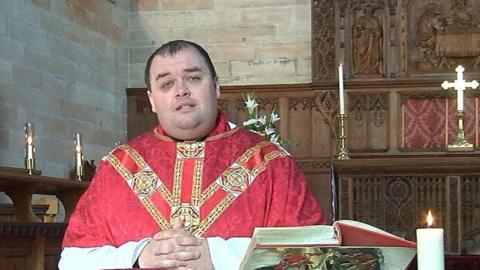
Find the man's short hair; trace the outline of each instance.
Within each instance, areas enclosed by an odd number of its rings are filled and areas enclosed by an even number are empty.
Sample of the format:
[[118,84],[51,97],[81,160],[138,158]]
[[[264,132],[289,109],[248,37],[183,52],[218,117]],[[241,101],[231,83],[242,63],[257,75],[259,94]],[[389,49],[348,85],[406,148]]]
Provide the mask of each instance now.
[[191,47],[197,50],[205,61],[209,70],[211,74],[212,79],[215,80],[217,76],[215,69],[210,57],[205,49],[198,44],[190,41],[184,40],[174,40],[168,42],[164,44],[153,52],[148,59],[146,65],[144,76],[146,85],[148,90],[151,90],[150,79],[150,72],[151,64],[155,56],[159,55],[166,56],[168,55],[173,56],[178,52],[186,48]]

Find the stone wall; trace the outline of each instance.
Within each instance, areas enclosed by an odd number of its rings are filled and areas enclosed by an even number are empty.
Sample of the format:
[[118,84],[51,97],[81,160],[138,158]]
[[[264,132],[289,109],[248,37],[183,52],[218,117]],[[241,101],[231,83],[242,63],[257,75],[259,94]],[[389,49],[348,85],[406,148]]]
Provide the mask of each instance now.
[[114,146],[115,141],[124,140],[126,136],[126,106],[125,89],[127,85],[127,68],[128,50],[126,46],[126,31],[129,5],[127,0],[1,0],[0,5],[0,166],[23,167],[24,149],[23,126],[26,121],[33,122],[35,129],[37,167],[45,175],[65,177],[73,167],[73,134],[78,132],[82,135],[85,148],[85,159],[95,159],[96,161]]
[[144,87],[143,74],[146,60],[151,53],[164,42],[174,39],[187,39],[200,43],[209,51],[219,74],[221,85],[301,83],[311,82],[311,34],[310,29],[311,1],[303,0],[205,0],[187,1],[165,0],[131,0],[128,30],[129,59],[128,64],[128,87]]

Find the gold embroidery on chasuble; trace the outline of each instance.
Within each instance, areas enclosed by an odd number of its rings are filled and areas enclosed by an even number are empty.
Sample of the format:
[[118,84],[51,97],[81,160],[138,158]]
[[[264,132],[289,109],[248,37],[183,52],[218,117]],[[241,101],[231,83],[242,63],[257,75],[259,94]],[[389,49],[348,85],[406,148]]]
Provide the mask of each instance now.
[[184,227],[190,232],[194,232],[200,223],[200,206],[197,198],[199,197],[201,190],[201,182],[203,170],[203,164],[205,148],[205,142],[184,142],[176,142],[176,150],[177,150],[175,163],[173,187],[174,189],[173,193],[178,199],[175,204],[171,204],[171,220],[174,218],[180,218],[184,224]]
[[[146,209],[163,231],[171,228],[170,221],[178,217],[183,221],[186,229],[196,235],[202,235],[225,210],[233,203],[236,198],[252,184],[256,176],[265,169],[269,162],[277,158],[286,157],[286,153],[273,146],[270,142],[264,141],[248,149],[232,164],[227,168],[202,192],[202,182],[205,142],[178,142],[173,177],[173,183],[172,192],[168,190],[156,174],[137,152],[131,147],[124,145],[113,151],[105,158],[125,180],[138,197]],[[160,197],[171,209],[158,209],[155,203]],[[205,203],[212,198],[216,201],[215,205]]]

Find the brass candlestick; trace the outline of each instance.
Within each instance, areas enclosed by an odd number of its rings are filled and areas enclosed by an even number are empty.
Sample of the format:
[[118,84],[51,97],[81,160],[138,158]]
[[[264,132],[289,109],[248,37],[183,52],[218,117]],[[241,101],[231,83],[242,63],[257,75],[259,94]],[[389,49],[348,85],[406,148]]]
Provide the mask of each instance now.
[[345,160],[350,159],[349,152],[346,147],[346,142],[345,125],[345,121],[347,117],[345,114],[340,114],[339,119],[339,136],[340,146],[340,150],[338,154],[337,159],[341,160]]
[[473,144],[469,143],[465,138],[464,128],[463,121],[463,110],[458,110],[457,113],[458,126],[457,131],[457,137],[453,143],[454,144],[448,145],[448,150],[457,151],[473,151]]

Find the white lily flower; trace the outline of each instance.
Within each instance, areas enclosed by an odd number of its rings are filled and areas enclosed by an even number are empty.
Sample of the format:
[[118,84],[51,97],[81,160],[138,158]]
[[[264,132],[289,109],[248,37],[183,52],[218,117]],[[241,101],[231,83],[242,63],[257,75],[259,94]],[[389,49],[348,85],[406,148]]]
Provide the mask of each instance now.
[[278,117],[278,113],[277,115],[274,110],[271,112],[270,119],[270,120],[272,124],[280,120],[281,118]]
[[258,120],[259,119],[250,119],[248,120],[243,122],[243,126],[247,126],[255,124]]
[[257,106],[258,106],[258,104],[255,99],[251,99],[250,95],[247,95],[247,100],[245,102],[246,106],[248,110],[249,114],[252,114]]
[[259,122],[263,125],[267,124],[266,123],[266,116],[261,116],[263,117],[258,118]]
[[273,143],[278,144],[278,135],[275,134],[271,136],[270,141]]
[[271,128],[266,128],[265,131],[264,130],[266,136],[268,136],[274,133],[276,131],[274,129],[270,127]]

